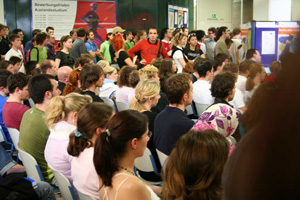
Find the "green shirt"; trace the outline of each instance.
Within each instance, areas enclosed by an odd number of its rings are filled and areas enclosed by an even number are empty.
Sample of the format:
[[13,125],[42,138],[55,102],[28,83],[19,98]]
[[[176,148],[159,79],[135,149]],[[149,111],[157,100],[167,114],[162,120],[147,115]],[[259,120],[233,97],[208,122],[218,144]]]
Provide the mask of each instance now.
[[130,43],[125,43],[125,47],[127,51],[132,47],[133,47],[133,43],[129,42]]
[[43,176],[45,180],[50,184],[54,175],[53,175],[52,171],[48,166],[44,156],[44,152],[47,140],[50,132],[44,120],[44,112],[34,107],[25,112],[22,119],[20,127],[20,132],[19,145],[18,143],[19,148],[23,150],[33,156],[36,160],[41,170]]
[[110,43],[107,41],[106,41],[102,43],[100,47],[100,51],[103,55],[104,59],[108,61],[109,63],[113,62],[111,60],[111,58],[109,50]]
[[216,44],[216,55],[220,53],[222,53],[228,56],[230,56],[229,52],[227,48],[227,46],[224,40],[218,40]]
[[[42,62],[47,59],[47,49],[44,47],[41,48],[37,46],[34,46],[37,48],[36,50],[35,48],[33,48],[30,52],[30,61],[39,61],[37,62],[41,65]],[[38,49],[39,57],[39,59],[37,59],[37,50]]]

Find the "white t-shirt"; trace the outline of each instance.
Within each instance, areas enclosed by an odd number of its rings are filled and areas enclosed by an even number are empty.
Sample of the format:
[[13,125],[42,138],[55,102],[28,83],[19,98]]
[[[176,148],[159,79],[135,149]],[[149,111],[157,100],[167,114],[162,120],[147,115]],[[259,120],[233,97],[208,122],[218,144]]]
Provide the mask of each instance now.
[[254,86],[254,87],[251,91],[247,91],[246,90],[244,99],[246,103],[248,103],[256,90],[258,87],[259,86]]
[[9,61],[9,59],[13,56],[19,57],[21,60],[21,66],[19,70],[19,72],[25,73],[23,58],[22,54],[20,50],[16,51],[12,48],[5,54],[5,60]]
[[[240,62],[244,60],[244,51],[243,44],[241,39],[232,39],[233,43],[230,48],[230,51],[233,57],[231,58],[233,58],[233,62],[236,63],[237,63],[236,52],[239,51],[239,58]],[[242,46],[238,51],[238,48],[241,44]]]
[[117,88],[116,93],[116,101],[118,102],[122,102],[128,104],[130,103],[131,98],[135,96],[135,89],[131,87],[123,86],[119,88]]
[[245,106],[244,96],[242,92],[237,88],[236,89],[235,95],[233,99],[233,100],[228,103],[232,105],[233,105],[235,109],[239,110],[239,108],[241,108]]
[[245,89],[246,85],[247,78],[243,76],[239,75],[238,76],[237,82],[236,84],[236,88],[238,88],[243,94],[244,95],[245,95],[246,87]]
[[211,83],[210,85],[209,81],[201,80],[197,80],[193,85],[193,101],[197,103],[202,104],[211,105],[214,101],[214,99],[211,94]]
[[205,55],[206,53],[206,44],[202,42],[198,42],[198,43],[200,46],[200,48]]
[[[182,51],[178,50],[173,54],[173,58],[175,63],[177,67],[177,73],[182,73],[184,66],[182,66],[178,59],[180,58],[184,59],[184,57],[182,56],[186,56],[182,53]],[[177,48],[181,49],[182,50],[182,47],[177,46]]]

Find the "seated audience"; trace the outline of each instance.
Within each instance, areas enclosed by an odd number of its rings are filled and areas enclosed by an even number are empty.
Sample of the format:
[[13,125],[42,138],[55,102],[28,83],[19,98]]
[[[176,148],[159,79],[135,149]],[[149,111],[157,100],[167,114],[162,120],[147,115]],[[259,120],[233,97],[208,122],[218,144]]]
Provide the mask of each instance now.
[[[73,157],[71,165],[71,177],[73,180],[73,184],[78,192],[96,199],[99,199],[99,189],[102,184],[101,178],[100,181],[98,177],[93,163],[93,159],[95,142],[97,135],[103,135],[106,130],[107,123],[112,116],[113,112],[113,108],[111,106],[101,103],[95,102],[97,103],[91,103],[87,105],[79,111],[77,121],[77,129],[69,135],[69,144],[67,150],[69,154]],[[103,156],[99,159],[104,160]],[[97,157],[101,155],[96,153]]]
[[62,92],[63,92],[66,85],[68,81],[70,73],[72,72],[72,69],[68,66],[63,66],[59,68],[58,67],[57,73],[58,83],[58,87],[62,94]]
[[29,88],[28,86],[30,96],[35,103],[35,107],[28,110],[24,113],[21,123],[20,128],[19,148],[23,150],[33,156],[36,160],[40,168],[45,181],[51,184],[53,178],[53,174],[51,170],[48,166],[44,156],[44,152],[46,143],[50,132],[44,120],[44,113],[46,110],[52,97],[57,96],[61,93],[58,88],[58,85],[53,76],[46,74],[40,74],[32,77],[29,82]]
[[84,65],[89,63],[93,63],[93,57],[89,54],[84,54],[82,55],[78,58],[76,60],[74,66],[75,68],[79,68],[82,69]]
[[251,64],[253,64],[253,62],[249,60],[245,60],[241,62],[239,66],[239,73],[237,81],[236,86],[243,94],[244,95],[245,95],[246,87],[246,82],[249,75],[249,69]]
[[6,127],[13,128],[17,129],[18,131],[20,129],[20,125],[23,115],[29,108],[28,106],[22,104],[22,100],[26,100],[29,99],[28,86],[29,78],[30,77],[20,72],[17,73],[12,75],[8,77],[7,82],[7,84],[9,92],[9,97],[3,107],[2,112],[3,117],[3,121]]
[[[157,115],[157,113],[153,112],[151,112],[151,108],[155,107],[157,105],[158,101],[160,98],[160,88],[159,84],[155,81],[150,79],[144,79],[139,82],[135,89],[135,97],[131,99],[130,105],[129,109],[136,110],[144,114],[148,117],[148,128],[154,135],[154,122]],[[160,173],[161,168],[159,159],[158,158],[157,153],[155,149],[153,138],[153,134],[152,136],[149,141],[148,140],[147,146],[151,152],[154,158],[157,169]],[[156,176],[154,173],[150,173],[139,171],[139,174],[145,179],[149,181],[157,181],[161,180],[161,178]]]
[[3,107],[7,100],[7,98],[6,98],[9,93],[9,91],[7,85],[7,81],[8,77],[12,75],[11,71],[0,69],[0,124],[5,135],[6,135],[7,139],[10,139],[10,136],[6,127],[4,124],[3,119],[3,115],[2,110],[3,112]]
[[164,85],[166,81],[169,77],[175,73],[176,73],[177,68],[175,63],[173,59],[171,58],[166,58],[165,60],[164,58],[160,66],[159,71],[159,75],[160,81],[161,91],[164,91]]
[[63,35],[65,36],[62,36],[59,45],[59,51],[56,53],[55,62],[56,65],[58,69],[59,68],[63,66],[68,66],[71,68],[73,68],[75,61],[70,51],[73,45],[71,36],[67,35]]
[[125,48],[125,43],[123,37],[120,35],[115,35],[112,40],[112,44],[115,51],[116,58],[120,69],[122,69],[123,66],[128,66],[136,68],[138,67],[133,62],[129,56]]
[[164,59],[159,58],[155,58],[151,61],[150,65],[152,65],[156,67],[158,69],[159,69],[161,64],[163,60]]
[[207,108],[204,113],[202,113],[194,127],[200,127],[204,125],[209,125],[211,129],[215,130],[226,137],[230,144],[234,144],[235,142],[234,138],[231,136],[236,130],[238,126],[240,113],[231,106],[228,102],[234,98],[235,92],[235,84],[236,78],[234,74],[230,72],[222,72],[217,75],[214,79],[211,86],[211,94],[215,99],[214,103]]
[[103,98],[116,99],[116,91],[118,87],[115,83],[119,80],[118,79],[119,76],[117,72],[116,68],[109,66],[108,66],[103,69],[105,78],[104,80],[104,84],[103,85],[100,89],[100,97]]
[[212,130],[199,130],[195,129],[190,131],[179,139],[171,153],[167,161],[166,168],[163,174],[162,200],[177,199],[200,199],[202,200],[221,199],[223,188],[221,182],[223,173],[223,169],[227,161],[229,148],[229,145],[225,138],[216,131]]
[[14,73],[16,73],[20,71],[22,59],[16,56],[11,56],[9,60],[11,64],[12,64],[14,69]]
[[102,68],[104,69],[105,67],[110,66],[108,61],[106,60],[101,60],[97,62],[97,66],[98,65]]
[[175,63],[177,67],[177,73],[182,73],[185,66],[188,61],[188,57],[184,54],[183,47],[186,44],[187,40],[187,36],[186,36],[183,34],[177,33],[172,40],[172,53],[171,57],[173,58]]
[[65,96],[70,93],[73,92],[78,92],[79,90],[80,84],[80,80],[81,68],[76,68],[74,69],[73,69],[69,75],[68,80],[68,82],[67,82],[62,95]]
[[165,86],[165,90],[169,104],[163,111],[159,113],[155,119],[154,128],[154,141],[156,149],[167,155],[170,154],[178,139],[190,129],[194,124],[192,120],[188,118],[185,112],[185,108],[192,103],[193,87],[190,75],[185,73],[173,75],[167,80]]
[[264,80],[264,82],[274,82],[275,80],[275,78],[279,71],[282,69],[281,64],[279,61],[273,61],[270,65],[269,67],[271,72],[271,74],[267,76],[266,77]]
[[196,103],[201,104],[206,106],[206,107],[210,105],[214,102],[214,98],[212,97],[210,89],[211,89],[211,83],[213,76],[213,68],[212,64],[208,61],[207,61],[204,63],[202,65],[200,61],[197,65],[194,65],[198,78],[199,77],[197,81],[193,83],[194,88],[193,93],[193,101]]
[[47,59],[47,48],[46,50],[45,46],[47,43],[47,34],[45,32],[41,32],[36,35],[36,46],[33,47],[30,51],[30,61],[36,61],[41,65],[43,61]]
[[33,70],[40,67],[37,61],[28,61],[27,63],[26,61],[25,68],[26,75],[27,75],[31,77],[33,76],[32,71],[33,73]]
[[261,63],[261,57],[260,52],[256,49],[248,49],[246,55],[246,59],[252,62],[253,63]]
[[147,126],[147,117],[137,111],[131,110],[128,110],[119,112],[111,118],[107,125],[107,130],[102,133],[97,137],[94,150],[94,164],[98,175],[99,182],[101,182],[98,198],[103,199],[124,199],[128,198],[136,200],[140,199],[147,200],[154,200],[159,199],[150,187],[144,183],[137,177],[135,176],[134,169],[134,160],[138,157],[143,156],[145,148],[151,134]]
[[135,96],[134,91],[135,84],[134,87],[130,82],[130,78],[133,74],[137,72],[135,68],[127,66],[125,66],[120,70],[118,84],[119,88],[117,88],[116,93],[116,102],[121,102],[125,103],[129,105],[131,98]]
[[104,76],[103,69],[99,66],[95,64],[86,64],[81,71],[80,76],[80,82],[81,90],[78,92],[83,95],[88,95],[92,97],[94,103],[95,102],[103,102],[103,101],[100,97],[95,94],[96,88],[97,87],[102,87],[104,79]]
[[[239,110],[241,113],[241,114],[245,113],[247,109],[245,105],[244,96],[242,92],[236,87],[235,90],[235,94],[233,100],[229,102],[229,104],[233,105],[235,109]],[[228,72],[226,71],[233,73],[236,77],[237,79],[238,75],[238,65],[234,63],[226,63],[223,69],[223,72]]]
[[224,53],[220,53],[216,55],[214,59],[214,66],[213,64],[214,72],[214,76],[215,76],[219,73],[223,71],[223,68],[225,64],[226,63],[228,62],[228,58],[227,55],[223,54]]
[[45,148],[45,159],[48,165],[51,169],[61,173],[68,178],[68,179],[72,184],[71,171],[71,164],[73,157],[68,154],[67,149],[69,142],[69,136],[76,128],[76,124],[79,110],[87,104],[92,102],[91,97],[86,95],[84,96],[77,93],[71,93],[63,97],[57,96],[52,98],[47,109],[45,113],[45,121],[50,131],[50,134],[47,141]]
[[8,61],[4,60],[0,62],[0,70],[1,70],[4,71],[2,70],[7,70],[11,72],[11,73],[15,73],[14,67],[10,61]]
[[47,74],[51,75],[55,77],[57,75],[57,71],[58,69],[53,60],[45,60],[41,63],[40,67],[42,74]]
[[246,84],[245,100],[246,104],[248,104],[255,91],[261,83],[262,83],[266,76],[265,70],[263,65],[256,63],[255,63],[251,65],[249,71],[249,75],[247,79]]

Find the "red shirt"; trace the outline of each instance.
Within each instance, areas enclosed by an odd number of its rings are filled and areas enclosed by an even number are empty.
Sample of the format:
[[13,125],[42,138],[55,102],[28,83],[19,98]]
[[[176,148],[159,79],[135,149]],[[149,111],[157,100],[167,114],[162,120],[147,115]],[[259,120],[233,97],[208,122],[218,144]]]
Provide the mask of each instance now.
[[171,46],[171,42],[164,40],[162,40],[162,44],[163,43],[168,54],[170,56],[172,52]]
[[266,82],[274,82],[275,80],[276,75],[272,73],[270,75],[266,76],[265,80],[263,81]]
[[3,117],[3,121],[6,127],[10,128],[14,128],[18,130],[19,130],[21,121],[24,113],[29,109],[30,109],[29,107],[20,103],[14,102],[6,102],[3,107],[2,112]]
[[[131,48],[130,48],[128,52],[130,57],[133,58],[135,55],[135,53],[140,52],[141,54],[141,58],[146,60],[146,64],[144,65],[150,64],[153,59],[157,57],[159,46],[160,43],[157,39],[156,43],[151,43],[147,40],[143,40],[139,42]],[[163,57],[164,58],[169,58],[169,57],[165,48],[164,44],[162,42],[160,53]]]

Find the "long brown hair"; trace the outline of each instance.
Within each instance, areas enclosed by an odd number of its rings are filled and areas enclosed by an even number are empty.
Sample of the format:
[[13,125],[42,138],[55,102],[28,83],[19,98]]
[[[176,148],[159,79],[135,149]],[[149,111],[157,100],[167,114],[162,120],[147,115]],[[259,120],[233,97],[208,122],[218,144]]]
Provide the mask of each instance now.
[[183,135],[177,142],[166,163],[166,169],[163,173],[163,186],[162,190],[164,200],[169,200],[173,199],[180,200],[190,200],[199,199],[203,200],[214,199],[221,199],[222,189],[221,180],[224,166],[227,161],[229,150],[229,145],[225,137],[214,130],[207,130],[202,132],[198,131],[190,130],[187,134]]
[[254,78],[256,77],[257,73],[262,73],[263,71],[262,67],[264,66],[262,65],[257,63],[253,63],[253,65],[252,63],[249,69],[249,73],[246,83],[246,91],[251,91],[254,87],[255,86],[254,83]]
[[95,102],[87,105],[79,111],[78,115],[77,126],[77,130],[83,135],[80,137],[76,137],[74,132],[70,134],[69,139],[69,144],[67,150],[69,154],[75,157],[78,157],[82,151],[87,148],[94,146],[92,139],[94,136],[98,127],[103,129],[106,128],[107,123],[111,117],[113,113],[113,107],[110,106],[106,104],[97,102]]

